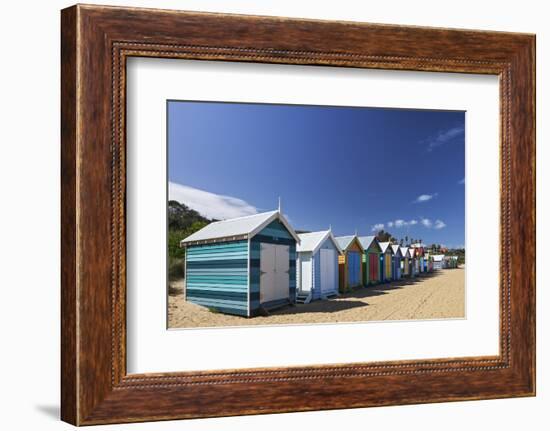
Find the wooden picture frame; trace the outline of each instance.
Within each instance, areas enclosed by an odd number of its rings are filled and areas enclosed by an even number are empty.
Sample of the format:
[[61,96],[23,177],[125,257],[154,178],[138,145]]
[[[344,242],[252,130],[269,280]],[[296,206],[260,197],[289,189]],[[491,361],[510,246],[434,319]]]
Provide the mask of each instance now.
[[[526,396],[535,395],[535,35],[233,15],[77,5],[62,11],[61,39],[62,235],[61,416],[63,421],[78,425],[330,409]],[[334,66],[342,67],[491,74],[500,76],[501,193],[500,198],[500,355],[492,357],[473,357],[280,368],[126,375],[125,278],[125,63],[130,56]]]

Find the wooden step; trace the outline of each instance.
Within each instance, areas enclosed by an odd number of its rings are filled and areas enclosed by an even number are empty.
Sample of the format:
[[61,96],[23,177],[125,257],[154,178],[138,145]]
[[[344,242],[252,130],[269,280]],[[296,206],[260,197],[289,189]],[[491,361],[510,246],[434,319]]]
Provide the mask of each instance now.
[[306,304],[310,302],[312,298],[311,295],[311,293],[306,294],[304,293],[298,293],[296,296],[296,303],[302,304]]

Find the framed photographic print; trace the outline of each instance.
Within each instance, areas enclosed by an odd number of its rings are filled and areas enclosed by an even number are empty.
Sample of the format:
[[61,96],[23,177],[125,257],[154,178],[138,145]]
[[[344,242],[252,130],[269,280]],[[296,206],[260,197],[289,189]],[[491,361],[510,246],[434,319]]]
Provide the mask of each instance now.
[[78,425],[330,409],[535,395],[535,53],[534,35],[80,5],[62,10],[62,420]]

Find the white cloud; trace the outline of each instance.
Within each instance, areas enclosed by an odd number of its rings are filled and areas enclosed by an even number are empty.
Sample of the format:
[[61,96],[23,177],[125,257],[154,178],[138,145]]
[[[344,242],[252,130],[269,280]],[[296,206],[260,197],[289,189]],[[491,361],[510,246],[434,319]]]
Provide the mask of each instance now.
[[[390,221],[386,224],[388,228],[404,228],[420,224],[426,228],[431,229],[429,228],[441,229],[447,226],[443,221],[438,219],[434,223],[431,219],[423,217],[418,218],[420,219],[413,219],[406,221],[402,219],[397,219],[393,221]],[[384,226],[384,224],[378,224],[373,226],[373,231],[382,229]]]
[[220,195],[177,183],[169,182],[169,199],[177,201],[186,205],[195,210],[205,217],[221,220],[255,214],[258,212],[257,208],[241,199],[230,196]]
[[433,151],[434,149],[451,141],[455,138],[463,134],[464,134],[464,126],[463,125],[455,127],[449,129],[440,131],[434,136],[427,140],[428,144],[428,151]]
[[383,223],[380,223],[373,225],[372,230],[373,232],[377,232],[384,229],[384,225]]
[[438,219],[438,220],[435,221],[434,228],[437,229],[441,229],[445,227],[446,227],[446,225],[443,221]]
[[401,228],[404,227],[413,226],[417,224],[418,222],[417,220],[413,219],[409,221],[406,221],[402,219],[396,219],[398,220],[388,222],[387,225],[389,227]]
[[417,197],[414,203],[420,203],[428,201],[434,198],[438,195],[438,193],[434,193],[432,194],[423,194]]
[[396,219],[394,223],[396,228],[400,228],[405,226],[406,224],[406,222],[404,220],[400,219],[397,220]]

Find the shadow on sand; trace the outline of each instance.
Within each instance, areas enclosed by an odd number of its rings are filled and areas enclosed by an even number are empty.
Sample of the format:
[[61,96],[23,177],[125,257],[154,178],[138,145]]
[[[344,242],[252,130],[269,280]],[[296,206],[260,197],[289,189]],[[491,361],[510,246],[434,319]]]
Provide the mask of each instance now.
[[369,302],[363,299],[367,298],[387,294],[393,291],[397,290],[423,282],[423,281],[438,275],[436,271],[431,273],[424,273],[413,278],[401,279],[397,281],[383,283],[366,287],[361,287],[342,294],[336,299],[325,301],[314,301],[308,304],[299,304],[269,311],[269,315],[279,315],[309,313],[329,313],[369,306]]
[[423,273],[420,275],[413,278],[402,278],[400,280],[362,287],[352,291],[341,294],[339,298],[355,298],[359,299],[374,296],[383,295],[395,290],[401,289],[405,287],[417,284],[422,281],[438,275],[437,273],[433,272],[431,273]]
[[[331,313],[369,306],[367,298],[387,294],[406,287],[415,285],[440,274],[440,270],[429,273],[422,273],[413,278],[405,278],[395,281],[372,285],[365,287],[359,287],[348,292],[341,293],[339,297],[335,299],[313,301],[308,304],[297,304],[274,309],[269,311],[267,315],[282,315],[312,313]],[[170,285],[168,290],[169,296],[175,296],[183,294],[183,289],[177,285]],[[243,319],[249,319],[244,316]]]

